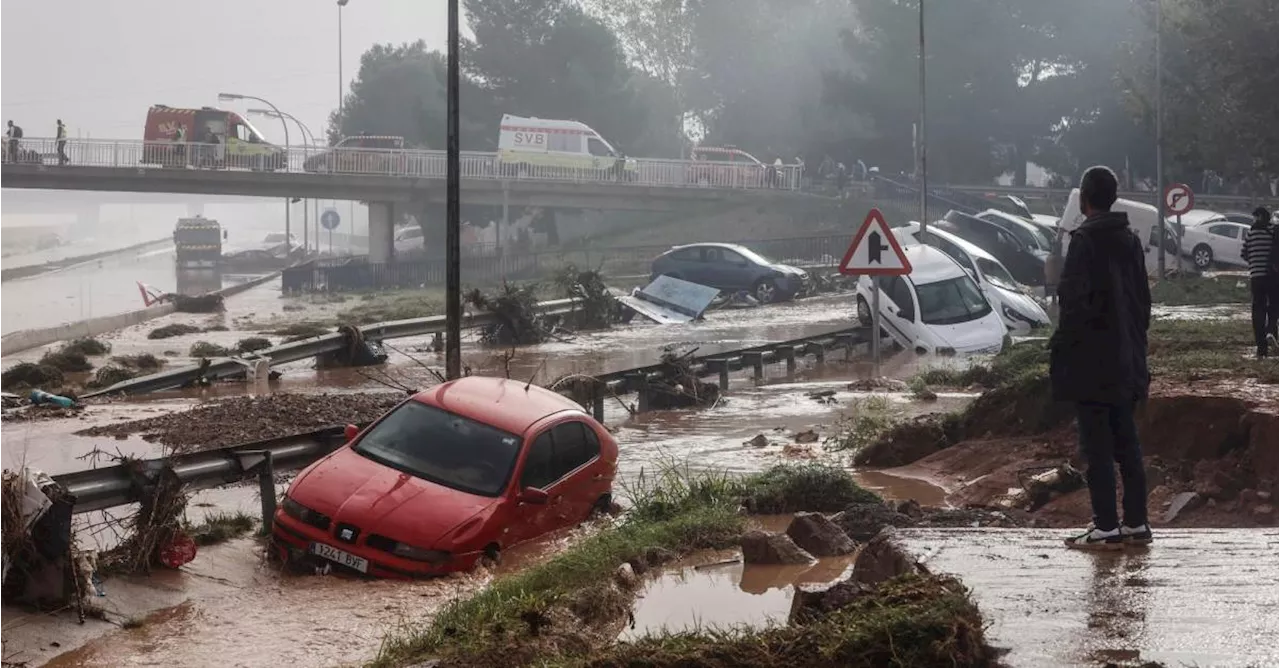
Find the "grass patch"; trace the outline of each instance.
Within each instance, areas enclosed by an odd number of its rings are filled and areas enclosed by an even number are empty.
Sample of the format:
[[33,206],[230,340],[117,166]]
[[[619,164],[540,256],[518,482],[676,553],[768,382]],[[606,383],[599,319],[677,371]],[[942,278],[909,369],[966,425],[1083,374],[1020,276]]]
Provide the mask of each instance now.
[[220,512],[208,514],[203,522],[197,525],[188,524],[185,529],[198,546],[203,546],[218,544],[248,534],[259,522],[254,516],[241,512],[228,513]]
[[95,373],[93,378],[87,383],[87,387],[94,389],[109,387],[119,382],[131,379],[138,376],[139,372],[133,369],[109,364],[98,369]]
[[849,606],[830,613],[811,623],[754,630],[746,629],[669,633],[616,644],[585,657],[553,662],[548,665],[598,668],[716,666],[755,667],[800,666],[807,668],[843,668],[895,666],[982,666],[994,664],[995,652],[985,643],[983,617],[963,586],[957,579],[943,576],[904,575],[881,584],[876,590],[855,599]]
[[235,346],[235,350],[240,353],[244,354],[271,347],[272,343],[269,338],[261,337],[248,337],[239,340]]
[[1244,320],[1188,320],[1160,319],[1153,322],[1149,334],[1149,364],[1153,377],[1188,381],[1212,378],[1252,379],[1271,384],[1277,383],[1277,365],[1274,358],[1260,360],[1253,356],[1254,344],[1251,322]]
[[849,413],[841,416],[835,425],[834,433],[824,439],[823,444],[826,449],[837,451],[859,451],[881,438],[898,420],[896,413],[887,397],[875,395],[857,400],[850,404]]
[[438,291],[413,290],[409,291],[367,295],[350,308],[337,313],[336,324],[369,324],[379,322],[418,318],[443,314],[443,298]]
[[104,355],[110,352],[111,348],[110,344],[98,340],[90,337],[86,337],[73,340],[62,347],[63,351],[74,351],[86,356],[95,356]]
[[43,364],[24,362],[13,366],[0,374],[0,389],[7,391],[19,389],[53,389],[60,388],[64,383],[64,375],[60,369]]
[[748,477],[743,484],[744,505],[752,513],[773,514],[805,511],[824,512],[837,512],[855,503],[880,502],[880,496],[859,486],[847,472],[839,468],[815,464],[807,465],[780,465]]
[[149,353],[140,353],[142,354],[115,356],[111,361],[118,365],[144,372],[152,372],[161,368],[167,361],[157,357]]
[[202,332],[201,328],[193,325],[182,323],[176,323],[157,328],[148,333],[147,338],[151,340],[158,340]]
[[46,352],[39,361],[40,365],[56,368],[63,372],[86,372],[92,370],[93,366],[88,360],[85,354],[77,350],[69,350],[64,347],[55,351]]
[[1235,303],[1250,303],[1251,297],[1247,279],[1235,276],[1217,276],[1213,277],[1193,276],[1186,276],[1159,281],[1152,286],[1151,293],[1153,303],[1175,306],[1224,304]]
[[225,357],[232,355],[233,351],[225,347],[205,341],[199,341],[191,345],[188,356],[198,358]]

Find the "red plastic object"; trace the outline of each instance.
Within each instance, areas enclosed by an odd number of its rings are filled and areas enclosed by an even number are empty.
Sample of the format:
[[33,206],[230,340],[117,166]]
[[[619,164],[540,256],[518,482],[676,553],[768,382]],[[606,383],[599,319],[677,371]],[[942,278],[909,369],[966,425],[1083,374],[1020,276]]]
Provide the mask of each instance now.
[[162,565],[169,568],[176,569],[193,560],[197,553],[197,545],[191,537],[182,533],[177,533],[168,541],[159,548],[159,559]]

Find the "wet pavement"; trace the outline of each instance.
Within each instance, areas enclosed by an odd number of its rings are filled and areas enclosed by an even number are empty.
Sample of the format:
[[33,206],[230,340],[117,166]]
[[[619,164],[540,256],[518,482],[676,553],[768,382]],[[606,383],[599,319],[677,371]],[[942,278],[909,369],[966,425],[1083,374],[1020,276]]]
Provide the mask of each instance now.
[[914,529],[901,532],[909,549],[924,558],[929,570],[957,575],[973,592],[977,605],[990,624],[986,637],[992,645],[1011,650],[1002,660],[1014,668],[1097,666],[1110,662],[1133,665],[1152,660],[1168,666],[1194,665],[1221,668],[1277,665],[1278,615],[1278,532],[1274,529],[1244,530],[1188,529],[1159,531],[1152,547],[1113,553],[1094,553],[1066,550],[1061,541],[1068,532],[1031,529]]

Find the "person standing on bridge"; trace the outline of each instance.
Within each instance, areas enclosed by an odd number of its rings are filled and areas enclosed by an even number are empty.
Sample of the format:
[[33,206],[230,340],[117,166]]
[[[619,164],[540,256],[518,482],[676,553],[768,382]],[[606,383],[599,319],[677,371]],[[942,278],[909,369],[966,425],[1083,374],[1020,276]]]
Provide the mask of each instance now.
[[20,141],[23,136],[23,132],[21,127],[16,125],[12,120],[8,120],[6,135],[7,141],[8,157],[9,161],[15,163],[19,162]]
[[69,158],[66,153],[67,135],[66,127],[61,119],[57,119],[56,124],[56,146],[59,165],[65,165],[69,162]]
[[[1121,549],[1125,543],[1150,544],[1152,537],[1147,515],[1147,486],[1134,415],[1136,404],[1147,397],[1150,380],[1147,358],[1151,297],[1145,269],[1143,244],[1131,230],[1127,214],[1110,210],[1117,198],[1118,183],[1114,171],[1098,165],[1085,171],[1080,184],[1080,208],[1086,219],[1072,234],[1058,284],[1060,321],[1050,340],[1050,378],[1054,400],[1075,403],[1080,450],[1087,463],[1086,477],[1093,513],[1093,527],[1064,541],[1068,547],[1079,549]],[[1115,464],[1119,464],[1123,490],[1123,524],[1117,518]]]
[[1278,237],[1276,226],[1271,223],[1271,213],[1264,207],[1258,207],[1253,211],[1254,223],[1246,233],[1241,253],[1249,268],[1252,303],[1252,321],[1258,358],[1265,358],[1269,353],[1269,345],[1276,345],[1278,300],[1280,289],[1280,271],[1278,267]]

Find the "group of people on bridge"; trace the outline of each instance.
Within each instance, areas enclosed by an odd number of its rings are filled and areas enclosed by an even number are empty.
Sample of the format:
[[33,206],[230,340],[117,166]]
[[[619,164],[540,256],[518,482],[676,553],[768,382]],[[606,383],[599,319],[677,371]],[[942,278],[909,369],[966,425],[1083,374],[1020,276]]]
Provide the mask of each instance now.
[[[21,141],[23,137],[23,129],[12,120],[8,120],[6,132],[6,145],[3,157],[4,161],[13,163],[26,162],[42,163],[44,158],[34,151],[24,152],[21,146]],[[69,163],[70,159],[66,151],[67,145],[67,128],[62,119],[56,119],[55,142],[58,165],[65,165]]]

